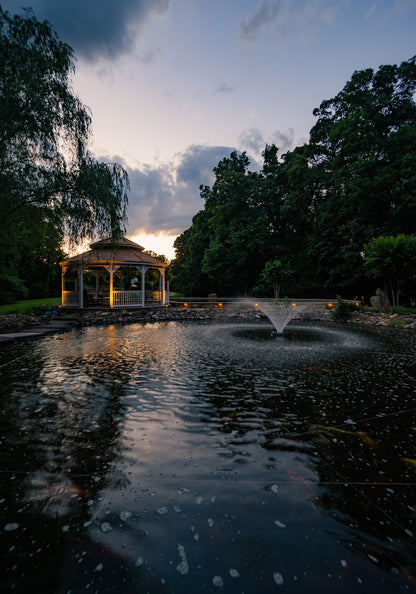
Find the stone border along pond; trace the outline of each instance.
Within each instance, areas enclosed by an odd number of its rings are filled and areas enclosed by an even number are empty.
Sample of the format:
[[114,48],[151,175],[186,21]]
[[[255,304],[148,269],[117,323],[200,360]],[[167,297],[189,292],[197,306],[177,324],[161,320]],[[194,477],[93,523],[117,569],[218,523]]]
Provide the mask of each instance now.
[[[82,312],[64,312],[58,308],[50,315],[32,315],[14,314],[0,315],[0,345],[22,338],[31,338],[41,335],[70,330],[74,327],[85,327],[97,325],[121,324],[143,322],[179,321],[188,320],[210,321],[216,319],[221,319],[229,321],[245,319],[250,320],[266,320],[267,316],[256,310],[245,307],[228,306],[222,307],[215,306],[207,307],[182,307],[171,306],[162,308],[153,307],[137,310],[86,310]],[[402,328],[408,330],[416,330],[416,313],[404,315],[369,312],[356,312],[348,323],[355,323],[376,326],[384,326]],[[324,310],[320,312],[302,312],[298,317],[307,320],[317,320],[335,323],[331,319],[329,310]]]

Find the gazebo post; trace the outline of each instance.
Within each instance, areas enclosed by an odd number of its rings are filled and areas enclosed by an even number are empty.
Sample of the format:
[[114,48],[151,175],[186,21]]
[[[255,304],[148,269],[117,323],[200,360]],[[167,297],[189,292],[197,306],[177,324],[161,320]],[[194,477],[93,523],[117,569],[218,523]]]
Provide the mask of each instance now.
[[164,305],[165,305],[166,294],[165,291],[165,270],[163,269],[158,271],[160,272],[160,282],[161,300],[161,304]]
[[67,268],[62,263],[61,265],[61,286],[62,296],[64,295],[65,287],[65,273]]
[[84,306],[83,301],[83,267],[84,266],[80,265],[78,270],[79,274],[79,308],[82,309],[83,309]]
[[113,293],[114,277],[114,273],[121,267],[117,265],[115,265],[113,263],[108,266],[104,266],[105,269],[109,272],[110,276],[109,298],[109,302],[110,308],[114,308],[114,297]]
[[110,266],[109,269],[110,277],[109,296],[109,302],[110,308],[113,308],[114,307],[113,288],[113,266]]
[[145,266],[142,266],[140,270],[141,270],[141,281],[142,301],[142,306],[144,309],[145,305],[145,278],[146,272],[147,270]]

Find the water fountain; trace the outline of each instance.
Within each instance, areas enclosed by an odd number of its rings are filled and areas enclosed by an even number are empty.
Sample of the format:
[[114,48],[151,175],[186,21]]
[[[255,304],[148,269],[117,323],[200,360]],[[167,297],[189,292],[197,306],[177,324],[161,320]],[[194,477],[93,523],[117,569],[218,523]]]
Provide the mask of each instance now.
[[282,336],[286,327],[294,318],[299,317],[305,311],[319,310],[321,311],[327,306],[328,302],[323,300],[314,300],[298,299],[294,300],[282,299],[261,299],[257,300],[243,301],[253,306],[266,316],[270,320],[274,327],[273,336]]
[[273,300],[261,300],[257,302],[257,306],[260,311],[267,316],[272,323],[275,329],[275,336],[282,336],[285,328],[291,320],[298,316],[303,308],[294,301],[280,300],[275,299]]

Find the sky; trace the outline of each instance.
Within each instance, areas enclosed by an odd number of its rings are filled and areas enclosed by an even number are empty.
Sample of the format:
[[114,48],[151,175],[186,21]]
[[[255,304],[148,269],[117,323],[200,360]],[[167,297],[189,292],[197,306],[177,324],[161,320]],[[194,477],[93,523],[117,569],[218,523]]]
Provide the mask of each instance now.
[[261,154],[267,144],[275,143],[281,155],[308,140],[310,131],[316,121],[312,110],[339,93],[355,71],[403,62],[416,54],[416,0],[116,0],[0,0],[1,6],[12,14],[21,12],[23,7],[31,7],[38,19],[51,22],[60,38],[73,48],[76,59],[73,89],[92,114],[92,136],[90,150],[98,160],[123,164],[130,177],[127,237],[158,254],[174,257],[173,240],[192,224],[192,217],[204,207],[198,186],[214,183],[213,168],[234,150],[247,151],[253,171],[261,166]]

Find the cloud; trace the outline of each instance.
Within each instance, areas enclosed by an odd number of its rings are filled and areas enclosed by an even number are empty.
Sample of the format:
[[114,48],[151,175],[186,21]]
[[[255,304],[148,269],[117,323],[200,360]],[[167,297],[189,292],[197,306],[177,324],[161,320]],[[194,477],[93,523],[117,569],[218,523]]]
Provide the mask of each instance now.
[[294,147],[294,128],[288,128],[285,130],[277,130],[271,133],[266,139],[261,130],[257,128],[249,128],[241,133],[238,140],[240,149],[248,151],[254,155],[254,160],[252,156],[253,165],[260,158],[261,154],[264,150],[266,144],[275,144],[279,150],[279,154],[283,154]]
[[[64,2],[56,0],[21,0],[21,7],[30,4],[36,17],[40,20],[48,20],[54,27],[61,39],[69,44],[74,50],[77,56],[93,61],[101,57],[113,59],[131,50],[139,30],[153,17],[165,13],[169,5],[169,0],[73,0]],[[15,0],[2,0],[2,7],[13,13],[19,12],[20,7]]]
[[241,149],[250,151],[256,155],[260,154],[264,148],[266,144],[262,133],[258,128],[249,128],[241,133],[239,137],[239,144]]
[[148,48],[142,52],[139,56],[139,61],[146,65],[150,64],[156,60],[162,53],[162,51],[160,47],[154,47],[152,48]]
[[[153,234],[178,235],[191,226],[194,215],[205,207],[200,195],[200,185],[212,186],[215,180],[213,170],[222,159],[227,158],[236,147],[222,146],[191,145],[184,151],[176,155],[172,161],[153,165],[143,164],[133,167],[124,165],[129,175],[131,189],[129,193],[128,222],[128,235]],[[251,128],[241,134],[239,140],[241,150],[249,150],[250,170],[260,170],[262,161],[260,156],[266,144],[275,143],[281,154],[290,149],[293,143],[294,132],[292,128],[282,131],[276,131],[266,140],[260,130]],[[99,160],[123,163],[120,157],[111,158],[100,156]]]
[[233,86],[228,83],[224,82],[223,82],[214,90],[214,94],[219,93],[227,93],[232,92],[235,90]]
[[214,182],[214,175],[213,170],[220,160],[229,156],[235,147],[196,145],[191,145],[187,150],[180,154],[179,159],[179,163],[176,170],[178,184],[186,184],[192,186],[197,183],[198,188],[200,184],[209,185]]
[[260,0],[250,14],[238,24],[237,33],[241,43],[245,44],[255,42],[267,32],[271,33],[274,41],[278,41],[288,37],[305,39],[315,35],[322,22],[333,22],[337,8],[342,4],[348,3],[348,0]]
[[415,10],[416,10],[416,0],[395,0],[395,10],[400,14],[404,14],[404,15]]
[[[193,216],[204,207],[199,188],[200,185],[212,185],[215,179],[213,170],[220,160],[229,156],[234,147],[193,145],[177,155],[173,161],[156,165],[142,165],[135,167],[129,167],[124,164],[129,175],[131,188],[129,193],[128,222],[129,235],[144,233],[163,233],[169,235],[178,235],[191,226]],[[123,164],[120,158],[99,157],[99,160],[107,161],[112,160]]]
[[239,39],[244,42],[250,42],[256,40],[264,29],[276,22],[282,7],[282,0],[261,0],[256,6],[253,11],[245,20],[240,22],[238,28]]
[[279,154],[283,154],[292,149],[294,145],[294,129],[290,127],[285,130],[278,130],[272,133],[270,140],[270,144],[275,144],[279,150]]
[[365,17],[364,17],[366,21],[370,19],[376,11],[377,9],[377,2],[374,2],[370,7],[365,14]]

